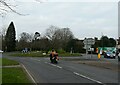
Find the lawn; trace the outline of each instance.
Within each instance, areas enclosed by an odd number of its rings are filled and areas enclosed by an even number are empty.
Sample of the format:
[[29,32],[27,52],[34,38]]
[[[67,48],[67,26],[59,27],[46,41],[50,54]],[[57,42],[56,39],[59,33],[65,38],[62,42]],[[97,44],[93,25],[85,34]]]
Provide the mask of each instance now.
[[[12,83],[16,85],[19,84],[20,85],[20,83],[29,83],[30,85],[31,81],[28,77],[24,69],[20,67],[13,67],[15,68],[11,67],[7,68],[3,67],[4,68],[0,69],[0,82],[2,79],[2,85],[9,85],[11,82],[11,85],[12,85]],[[18,65],[19,65],[19,63],[13,60],[10,60],[5,58],[1,58],[0,60],[2,61],[2,66]]]
[[11,60],[4,58],[2,58],[2,66],[15,65],[19,65],[19,63],[17,61]]
[[[39,52],[35,51],[37,52],[24,53],[19,53],[11,54],[10,56],[23,57],[49,57],[49,54],[45,55],[44,55],[40,52]],[[64,57],[77,56],[81,56],[81,54],[79,53],[72,53],[74,54],[66,53],[58,53],[60,57]]]
[[0,68],[0,85],[1,85],[2,81],[2,68]]
[[48,58],[48,55],[42,55],[42,53],[40,52],[36,52],[38,51],[34,52],[24,53],[19,52],[19,53],[10,54],[9,56],[24,57],[46,57],[47,56]]
[[22,68],[18,67],[16,68],[3,68],[2,71],[2,81],[3,85],[5,83],[31,83],[29,79],[28,81],[27,73],[26,75],[24,71]]

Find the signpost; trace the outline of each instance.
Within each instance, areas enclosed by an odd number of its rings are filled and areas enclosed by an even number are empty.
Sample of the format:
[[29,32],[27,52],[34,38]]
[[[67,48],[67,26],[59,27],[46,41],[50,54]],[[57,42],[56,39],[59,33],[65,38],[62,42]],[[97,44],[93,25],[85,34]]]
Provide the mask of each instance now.
[[94,45],[95,44],[95,40],[92,38],[85,38],[83,42],[85,46],[84,47],[86,50],[86,57],[88,53],[88,49],[91,49],[91,58],[92,56],[92,52],[91,45]]

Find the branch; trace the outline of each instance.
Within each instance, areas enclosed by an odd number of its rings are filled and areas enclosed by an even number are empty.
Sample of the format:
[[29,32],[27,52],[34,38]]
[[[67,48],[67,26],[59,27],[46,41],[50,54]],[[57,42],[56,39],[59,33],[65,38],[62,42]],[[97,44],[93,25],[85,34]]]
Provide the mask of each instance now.
[[[19,15],[25,16],[29,14],[22,14],[16,11],[12,8],[13,6],[8,4],[8,3],[5,2],[5,0],[3,1],[4,0],[0,0],[0,3],[4,6],[6,7],[13,12]],[[3,12],[8,12],[8,10],[3,7],[4,8],[0,8],[0,10],[5,11]],[[14,7],[16,7],[15,5]],[[1,14],[2,14],[2,13],[1,12]]]

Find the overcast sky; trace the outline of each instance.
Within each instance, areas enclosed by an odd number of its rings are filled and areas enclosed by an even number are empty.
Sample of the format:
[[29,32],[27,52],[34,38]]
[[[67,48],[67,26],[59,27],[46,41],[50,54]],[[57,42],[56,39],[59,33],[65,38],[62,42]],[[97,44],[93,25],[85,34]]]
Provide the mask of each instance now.
[[96,2],[93,0],[89,1],[89,2],[86,0],[81,0],[81,2],[77,0],[65,0],[60,2],[60,0],[55,0],[57,1],[51,0],[48,3],[48,0],[46,0],[42,3],[36,2],[32,0],[27,1],[29,0],[24,1],[20,0],[15,1],[17,2],[13,2],[17,5],[18,5],[16,9],[17,11],[23,14],[26,14],[26,16],[21,16],[14,13],[10,13],[8,14],[3,18],[1,18],[1,22],[0,27],[4,25],[4,26],[8,27],[8,26],[12,20],[13,21],[15,25],[17,34],[17,38],[19,37],[20,33],[25,32],[31,33],[35,33],[36,31],[41,33],[44,34],[46,29],[49,28],[50,25],[59,26],[57,27],[63,28],[67,27],[71,29],[76,38],[83,39],[86,37],[96,37],[100,38],[102,35],[107,35],[108,37],[117,38],[118,38],[118,2],[114,0],[106,0],[106,2],[101,0],[101,2],[98,0],[98,2]]

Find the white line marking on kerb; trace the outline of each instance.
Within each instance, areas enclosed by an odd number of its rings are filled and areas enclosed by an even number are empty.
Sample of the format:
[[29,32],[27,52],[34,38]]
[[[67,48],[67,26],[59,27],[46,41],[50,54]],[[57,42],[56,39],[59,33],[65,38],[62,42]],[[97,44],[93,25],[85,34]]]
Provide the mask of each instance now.
[[[76,72],[73,72],[74,74],[82,77],[95,82],[101,84],[103,84],[103,83],[99,81],[88,77],[83,75]],[[105,85],[106,84],[104,84],[104,85]]]
[[21,64],[29,76],[32,80],[34,84],[35,83],[37,85],[37,84],[34,79],[31,75],[23,64]]

